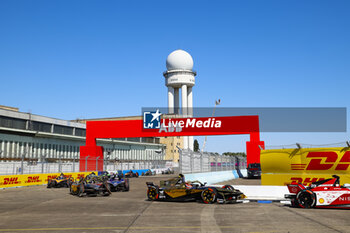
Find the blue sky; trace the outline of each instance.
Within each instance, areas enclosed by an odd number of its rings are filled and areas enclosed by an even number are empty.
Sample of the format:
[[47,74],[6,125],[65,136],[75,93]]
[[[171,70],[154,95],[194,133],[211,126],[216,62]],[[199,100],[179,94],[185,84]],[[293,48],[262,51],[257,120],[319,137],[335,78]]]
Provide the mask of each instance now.
[[[2,0],[0,4],[0,78],[1,84],[0,105],[19,107],[20,111],[64,119],[138,115],[143,106],[167,106],[167,92],[162,74],[165,69],[165,61],[168,54],[177,49],[184,49],[193,56],[195,69],[198,74],[193,92],[195,107],[213,107],[215,99],[221,98],[223,107],[349,107],[350,45],[350,1],[342,1],[171,1],[12,1]],[[349,140],[349,133],[292,133],[268,133],[261,135],[268,145],[291,144],[297,142],[320,144]],[[221,136],[208,138],[207,149],[213,151],[244,151],[246,136]]]

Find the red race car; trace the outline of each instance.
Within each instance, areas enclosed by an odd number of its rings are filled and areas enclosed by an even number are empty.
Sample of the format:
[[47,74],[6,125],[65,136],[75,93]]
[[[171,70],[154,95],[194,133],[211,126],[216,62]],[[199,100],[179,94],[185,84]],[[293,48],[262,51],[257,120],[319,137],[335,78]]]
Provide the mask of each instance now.
[[350,186],[348,183],[340,187],[339,176],[333,175],[333,178],[323,180],[312,183],[310,186],[306,187],[302,184],[287,184],[290,194],[286,194],[284,198],[291,199],[291,204],[293,207],[310,208],[333,208],[350,209]]

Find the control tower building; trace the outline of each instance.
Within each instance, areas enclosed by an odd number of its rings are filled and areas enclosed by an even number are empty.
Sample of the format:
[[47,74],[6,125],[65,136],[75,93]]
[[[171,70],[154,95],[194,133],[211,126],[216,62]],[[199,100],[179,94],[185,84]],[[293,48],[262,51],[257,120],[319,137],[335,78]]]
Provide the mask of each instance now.
[[[193,69],[193,60],[190,54],[183,50],[175,50],[167,56],[166,65],[167,70],[163,74],[165,78],[165,84],[168,88],[168,114],[173,114],[180,115],[184,117],[193,117],[193,100],[192,89],[195,84],[195,79],[196,73]],[[193,136],[187,136],[183,138],[183,149],[188,149],[193,150]],[[181,91],[181,107],[180,104],[180,89]]]

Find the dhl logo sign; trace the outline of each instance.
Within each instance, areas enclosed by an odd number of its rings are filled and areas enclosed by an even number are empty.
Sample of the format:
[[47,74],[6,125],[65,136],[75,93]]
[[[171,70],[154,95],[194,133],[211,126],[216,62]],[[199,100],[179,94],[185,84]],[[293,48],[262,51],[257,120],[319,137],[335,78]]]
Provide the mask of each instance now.
[[80,175],[79,172],[76,176],[77,178],[75,179],[79,180],[85,177],[85,174],[81,173]]
[[310,171],[317,170],[326,170],[333,169],[337,171],[344,171],[348,169],[350,165],[350,151],[346,151],[342,156],[337,154],[336,152],[328,151],[323,151],[321,152],[308,152],[306,158],[311,160],[307,163],[297,163],[291,164],[291,170],[306,170]]
[[28,176],[26,181],[24,182],[27,183],[38,183],[42,182],[42,179],[41,181],[40,176]]
[[349,148],[339,147],[330,147],[328,148],[317,148],[287,149],[280,149],[262,150],[261,155],[262,177],[261,185],[283,185],[293,183],[301,183],[307,186],[314,182],[330,178],[334,175],[340,176],[341,183],[350,183],[350,152]]
[[301,183],[305,186],[308,186],[315,182],[323,180],[325,180],[325,178],[312,178],[308,177],[304,178],[300,177],[291,177],[290,179],[291,183],[290,181],[291,184],[296,184]]
[[46,183],[48,180],[54,179],[58,177],[58,175],[48,175],[46,179],[45,178]]
[[[52,173],[50,174],[36,174],[18,175],[14,175],[10,176],[8,175],[0,176],[0,188],[4,188],[20,186],[38,185],[45,184],[47,183],[49,179],[53,179],[58,177],[60,175],[56,173]],[[71,177],[79,179],[84,177],[88,174],[90,174],[90,172],[80,172],[78,173],[70,173],[64,174],[65,176],[69,178]]]
[[3,182],[1,183],[0,184],[1,185],[5,185],[3,186],[7,185],[11,185],[18,184],[22,183],[20,182],[18,177],[5,177]]

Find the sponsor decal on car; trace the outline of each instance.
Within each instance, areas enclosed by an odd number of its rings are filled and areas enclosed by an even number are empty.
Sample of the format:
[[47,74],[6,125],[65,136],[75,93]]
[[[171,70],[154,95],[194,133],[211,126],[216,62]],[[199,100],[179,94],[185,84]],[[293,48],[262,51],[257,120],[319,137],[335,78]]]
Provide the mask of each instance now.
[[302,183],[305,186],[307,186],[313,183],[314,182],[320,181],[326,179],[324,178],[312,178],[308,177],[304,178],[300,177],[291,177],[291,182],[289,183],[294,184]]

